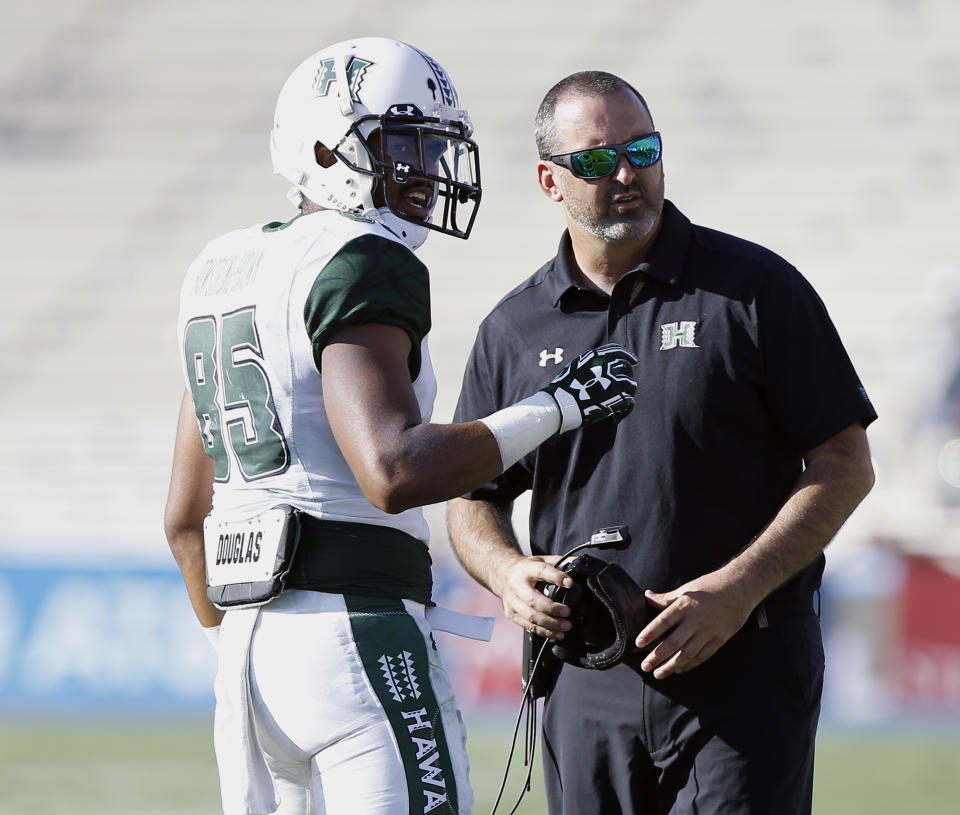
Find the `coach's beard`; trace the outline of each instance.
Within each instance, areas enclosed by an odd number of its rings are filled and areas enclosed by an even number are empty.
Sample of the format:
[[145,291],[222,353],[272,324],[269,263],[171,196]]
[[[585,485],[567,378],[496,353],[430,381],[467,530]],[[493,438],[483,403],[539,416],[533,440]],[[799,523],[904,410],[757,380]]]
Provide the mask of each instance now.
[[[648,201],[644,188],[636,184],[628,186],[618,185],[610,189],[601,208],[590,206],[575,199],[566,199],[567,209],[572,219],[588,232],[596,237],[609,242],[614,242],[644,239],[656,225],[662,210],[662,196],[658,206],[653,205]],[[632,193],[640,197],[643,203],[634,213],[611,213],[615,197]]]

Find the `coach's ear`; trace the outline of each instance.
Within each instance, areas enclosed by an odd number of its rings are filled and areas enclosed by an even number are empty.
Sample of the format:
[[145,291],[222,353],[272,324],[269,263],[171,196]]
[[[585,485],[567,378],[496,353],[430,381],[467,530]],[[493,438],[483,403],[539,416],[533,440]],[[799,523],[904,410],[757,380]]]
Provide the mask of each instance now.
[[559,203],[563,200],[563,196],[556,182],[555,174],[558,169],[553,163],[545,160],[539,160],[537,163],[537,170],[539,186],[544,193],[552,200]]

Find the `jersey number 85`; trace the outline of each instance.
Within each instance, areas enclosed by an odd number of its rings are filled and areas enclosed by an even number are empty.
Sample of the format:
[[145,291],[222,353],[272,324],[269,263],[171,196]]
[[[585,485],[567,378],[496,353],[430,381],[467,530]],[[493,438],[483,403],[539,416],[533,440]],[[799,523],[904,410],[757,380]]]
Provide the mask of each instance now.
[[269,381],[264,366],[253,306],[219,316],[203,316],[192,319],[187,325],[184,334],[184,351],[187,375],[206,452],[215,461],[215,480],[223,482],[229,479],[231,460],[226,449],[229,444],[244,479],[250,481],[283,472],[290,464],[289,450],[280,428]]

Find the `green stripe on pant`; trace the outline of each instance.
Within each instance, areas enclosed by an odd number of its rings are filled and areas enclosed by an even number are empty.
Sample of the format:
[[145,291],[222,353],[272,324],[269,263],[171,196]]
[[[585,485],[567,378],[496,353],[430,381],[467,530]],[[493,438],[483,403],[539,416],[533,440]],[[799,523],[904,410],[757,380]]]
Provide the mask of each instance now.
[[440,711],[430,680],[430,662],[423,636],[416,622],[406,611],[401,601],[353,596],[344,596],[356,645],[367,676],[377,695],[394,732],[405,770],[411,813],[458,813],[456,782]]

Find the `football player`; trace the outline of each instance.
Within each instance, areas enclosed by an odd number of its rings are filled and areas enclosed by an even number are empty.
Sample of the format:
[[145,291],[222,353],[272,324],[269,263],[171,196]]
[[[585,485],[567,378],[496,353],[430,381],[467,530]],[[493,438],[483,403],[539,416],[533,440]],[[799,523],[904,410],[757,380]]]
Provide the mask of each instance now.
[[428,271],[414,254],[431,230],[467,239],[481,198],[479,163],[472,124],[447,73],[431,57],[407,43],[364,37],[326,47],[295,68],[279,95],[271,141],[274,170],[293,184],[289,196],[299,211],[293,219],[233,231],[211,241],[189,268],[182,288],[178,332],[186,388],[178,426],[164,527],[198,618],[217,650],[215,741],[225,815],[248,813],[396,813],[441,811],[470,813],[472,802],[461,717],[430,632],[444,626],[432,605],[428,529],[420,507],[459,495],[488,481],[549,437],[595,421],[628,414],[636,387],[632,353],[614,344],[587,351],[531,397],[478,421],[446,425],[429,423],[436,387],[426,339],[431,325]]

